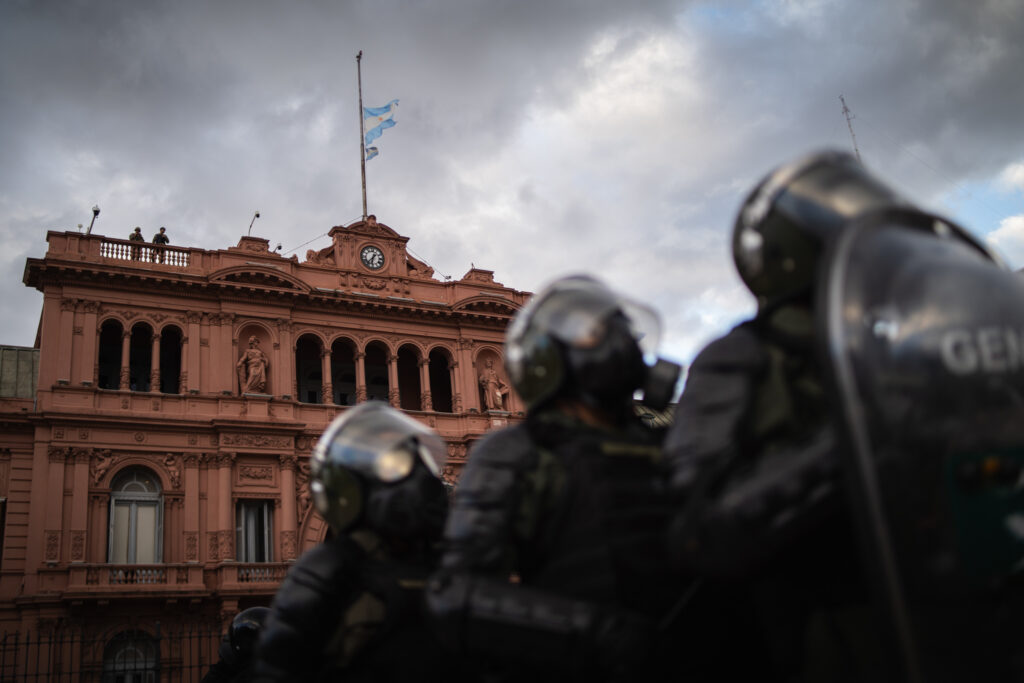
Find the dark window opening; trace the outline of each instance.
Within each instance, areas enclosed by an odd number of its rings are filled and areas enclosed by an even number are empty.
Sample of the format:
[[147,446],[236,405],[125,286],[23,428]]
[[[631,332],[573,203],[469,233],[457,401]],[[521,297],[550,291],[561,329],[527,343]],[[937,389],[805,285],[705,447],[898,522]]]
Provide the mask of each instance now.
[[450,361],[447,355],[443,351],[435,349],[429,353],[429,376],[432,408],[435,412],[453,412],[453,397],[451,383]]
[[102,324],[100,335],[98,358],[98,378],[97,386],[102,389],[118,389],[120,382],[122,339],[123,328],[118,321],[108,320]]
[[163,330],[160,341],[160,392],[167,394],[180,394],[180,379],[182,364],[182,333],[177,327],[168,327]]
[[147,324],[138,324],[132,329],[130,342],[129,387],[132,391],[147,392],[151,390],[152,353],[152,330]]
[[404,345],[398,350],[397,367],[400,408],[407,410],[422,411],[421,398],[421,386],[419,370],[419,356],[415,349]]
[[307,336],[300,338],[296,346],[296,374],[298,385],[298,396],[300,401],[308,403],[321,403],[322,381],[321,346],[318,340]]
[[338,405],[354,405],[356,397],[355,364],[354,348],[348,341],[339,339],[333,343],[331,357],[331,368],[333,395],[334,403]]

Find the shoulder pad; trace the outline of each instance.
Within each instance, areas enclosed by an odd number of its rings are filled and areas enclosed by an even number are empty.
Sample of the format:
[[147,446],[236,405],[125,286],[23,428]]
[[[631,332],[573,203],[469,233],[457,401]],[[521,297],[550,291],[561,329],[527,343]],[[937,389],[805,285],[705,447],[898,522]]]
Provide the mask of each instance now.
[[473,445],[468,456],[468,462],[476,461],[483,466],[506,468],[521,466],[528,463],[535,451],[525,425],[520,424],[489,433]]
[[689,372],[693,374],[705,371],[715,372],[762,367],[767,358],[763,343],[751,322],[747,322],[734,327],[729,333],[711,342],[701,350],[694,360]]

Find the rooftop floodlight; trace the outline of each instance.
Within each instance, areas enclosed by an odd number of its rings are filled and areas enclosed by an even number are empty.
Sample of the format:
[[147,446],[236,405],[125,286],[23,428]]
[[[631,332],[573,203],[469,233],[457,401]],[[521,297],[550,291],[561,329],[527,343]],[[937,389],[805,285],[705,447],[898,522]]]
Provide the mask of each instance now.
[[88,228],[87,227],[86,234],[90,234],[97,216],[99,215],[100,209],[98,205],[94,205],[92,209],[93,216]]

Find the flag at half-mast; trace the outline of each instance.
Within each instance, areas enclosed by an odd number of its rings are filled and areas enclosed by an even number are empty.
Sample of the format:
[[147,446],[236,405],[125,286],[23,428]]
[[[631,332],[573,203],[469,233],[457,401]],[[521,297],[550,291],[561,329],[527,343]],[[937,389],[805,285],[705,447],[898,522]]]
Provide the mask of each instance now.
[[363,107],[364,123],[364,128],[365,132],[364,137],[365,144],[368,145],[382,135],[383,130],[394,126],[396,122],[393,119],[399,101],[396,99],[384,106],[380,107]]

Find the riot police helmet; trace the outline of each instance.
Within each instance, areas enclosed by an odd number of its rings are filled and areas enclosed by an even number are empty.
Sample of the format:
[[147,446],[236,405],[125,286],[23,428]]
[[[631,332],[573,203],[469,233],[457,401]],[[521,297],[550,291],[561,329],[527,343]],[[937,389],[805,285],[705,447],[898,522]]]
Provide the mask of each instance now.
[[236,615],[232,621],[228,636],[231,649],[237,661],[246,661],[251,658],[255,644],[258,639],[261,630],[270,612],[268,607],[258,606],[246,609]]
[[660,319],[653,309],[615,293],[599,280],[587,275],[570,275],[555,280],[540,291],[515,316],[508,328],[505,344],[505,366],[512,384],[530,409],[536,409],[557,397],[577,398],[611,412],[631,405],[634,392],[643,386],[647,373],[644,356],[655,352],[660,334]]
[[360,525],[390,538],[435,538],[440,534],[447,509],[447,494],[441,476],[447,452],[444,442],[436,432],[400,411],[380,401],[370,401],[349,409],[333,420],[318,441],[312,453],[310,489],[315,507],[336,534],[342,534]]
[[842,151],[824,151],[809,155],[778,167],[767,175],[751,192],[742,204],[735,221],[732,244],[734,261],[741,279],[758,300],[759,307],[810,291],[816,277],[817,265],[825,245],[849,219],[878,208],[901,206],[912,209],[897,193],[867,171],[857,158]]

